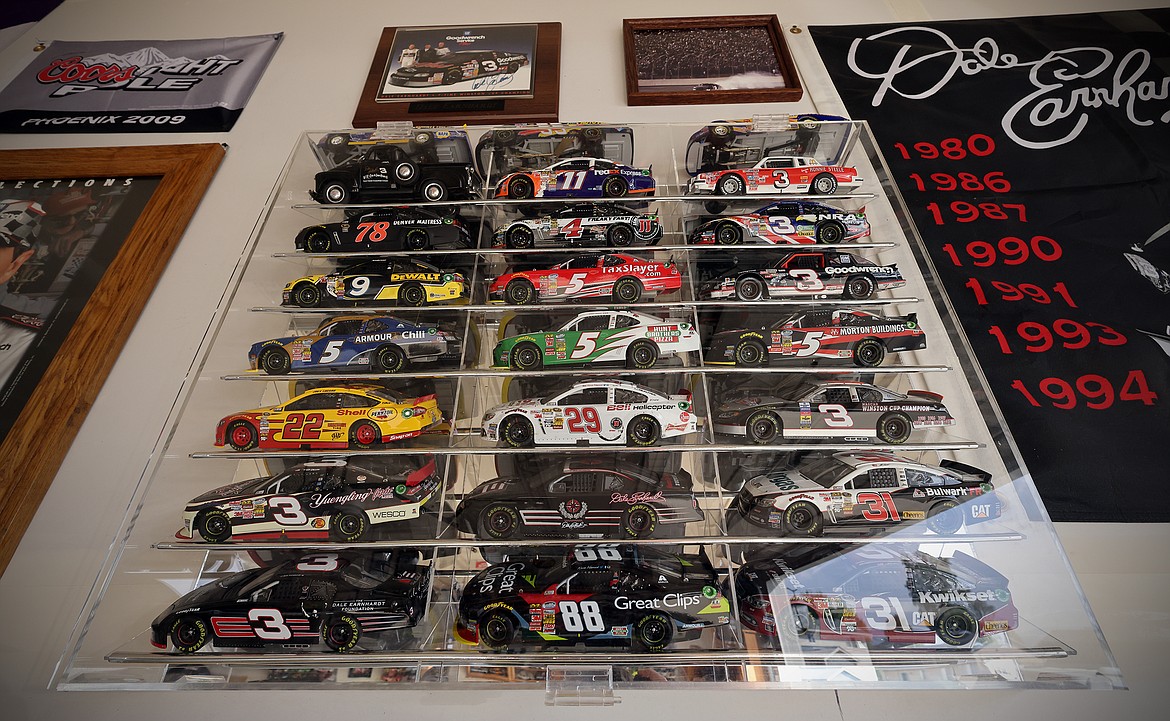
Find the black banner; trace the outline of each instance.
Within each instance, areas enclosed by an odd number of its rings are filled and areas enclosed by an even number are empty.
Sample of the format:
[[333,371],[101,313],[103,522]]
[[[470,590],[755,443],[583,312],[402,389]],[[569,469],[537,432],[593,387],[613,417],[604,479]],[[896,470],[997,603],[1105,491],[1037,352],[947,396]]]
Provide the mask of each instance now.
[[1036,18],[811,28],[814,41],[852,118],[869,122],[1052,519],[1059,521],[1170,521],[1170,506],[1155,503],[1169,476],[1159,447],[1170,438],[1170,43],[1170,9]]

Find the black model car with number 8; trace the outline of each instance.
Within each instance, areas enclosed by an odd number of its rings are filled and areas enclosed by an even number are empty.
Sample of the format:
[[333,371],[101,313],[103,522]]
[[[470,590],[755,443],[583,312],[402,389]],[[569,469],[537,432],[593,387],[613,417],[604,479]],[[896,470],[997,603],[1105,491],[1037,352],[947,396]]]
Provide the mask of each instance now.
[[179,653],[192,654],[209,643],[219,647],[248,648],[270,646],[302,647],[319,642],[339,653],[354,649],[364,638],[393,632],[399,644],[423,615],[429,586],[429,567],[417,565],[418,552],[404,549],[387,553],[354,552],[312,553],[268,567],[241,571],[201,586],[175,601],[155,619],[151,626],[151,645],[166,650],[169,643]]
[[705,554],[674,554],[649,546],[609,546],[577,545],[557,554],[503,562],[486,568],[467,583],[460,600],[454,636],[463,643],[501,650],[517,643],[627,645],[643,651],[662,651],[674,642],[698,637],[703,629],[730,624],[730,605],[718,588],[718,575]]
[[954,424],[955,420],[941,402],[941,395],[927,391],[911,390],[905,394],[866,383],[847,381],[822,381],[818,382],[802,382],[794,388],[787,388],[777,395],[754,394],[729,400],[716,407],[714,429],[716,433],[747,437],[753,443],[767,444],[783,438],[838,438],[844,441],[870,440],[875,437],[884,443],[903,444],[915,429],[940,427]]
[[688,522],[703,519],[692,489],[692,479],[686,471],[652,474],[629,464],[610,464],[573,460],[549,473],[527,478],[517,477],[499,478],[480,484],[461,501],[456,511],[454,524],[460,531],[475,534],[479,539],[605,537],[643,538],[661,534],[664,525],[681,528]]

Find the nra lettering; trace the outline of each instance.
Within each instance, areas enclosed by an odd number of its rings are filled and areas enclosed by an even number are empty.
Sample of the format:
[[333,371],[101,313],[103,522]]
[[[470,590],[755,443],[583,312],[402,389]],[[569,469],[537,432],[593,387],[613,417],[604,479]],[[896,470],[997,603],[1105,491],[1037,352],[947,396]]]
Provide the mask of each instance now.
[[614,599],[615,607],[620,610],[640,609],[685,608],[703,604],[703,599],[699,593],[689,594],[670,593],[661,598],[643,599],[632,599],[626,596],[620,596]]

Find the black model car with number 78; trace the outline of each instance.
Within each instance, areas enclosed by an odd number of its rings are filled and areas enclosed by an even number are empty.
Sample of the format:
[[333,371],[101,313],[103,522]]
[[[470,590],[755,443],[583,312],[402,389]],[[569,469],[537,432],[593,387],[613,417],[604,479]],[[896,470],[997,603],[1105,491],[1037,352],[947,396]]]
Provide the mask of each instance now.
[[649,546],[578,545],[563,551],[495,564],[477,574],[466,584],[460,600],[454,636],[462,643],[500,650],[517,643],[627,645],[643,651],[662,651],[673,642],[697,638],[703,629],[730,624],[730,604],[719,589],[718,576],[705,554],[674,554]]
[[802,381],[794,387],[785,388],[775,394],[752,394],[727,400],[714,409],[715,433],[745,437],[753,443],[766,444],[785,438],[836,438],[844,441],[871,440],[875,437],[883,443],[903,444],[915,429],[940,427],[954,424],[955,420],[941,402],[943,396],[928,391],[912,390],[905,394],[871,384],[851,381]]
[[451,215],[442,215],[420,207],[383,208],[347,218],[339,222],[307,226],[298,233],[295,239],[295,248],[311,253],[388,251],[395,250],[424,250],[430,248],[470,248],[473,244],[469,229],[461,218]]
[[295,648],[320,643],[339,653],[352,650],[366,637],[383,637],[389,633],[398,644],[423,615],[429,587],[429,567],[417,565],[418,551],[402,549],[390,552],[356,552],[312,553],[268,567],[241,571],[203,585],[175,601],[156,617],[151,626],[151,645],[161,649],[172,647],[181,654],[192,654],[209,643],[219,647],[248,648],[272,646]]
[[531,477],[496,478],[479,485],[462,500],[457,508],[454,523],[460,531],[474,534],[480,539],[605,537],[643,538],[662,534],[666,526],[682,527],[688,522],[703,519],[692,489],[692,479],[686,471],[652,474],[634,466],[622,463],[606,464],[575,459],[548,473]]
[[734,575],[739,619],[744,626],[779,646],[788,628],[800,643],[822,644],[835,641],[859,641],[872,644],[942,644],[969,648],[988,635],[1005,633],[1018,626],[1018,612],[1013,603],[1007,578],[986,564],[961,551],[946,559],[909,547],[881,544],[827,544],[788,545],[747,561]]

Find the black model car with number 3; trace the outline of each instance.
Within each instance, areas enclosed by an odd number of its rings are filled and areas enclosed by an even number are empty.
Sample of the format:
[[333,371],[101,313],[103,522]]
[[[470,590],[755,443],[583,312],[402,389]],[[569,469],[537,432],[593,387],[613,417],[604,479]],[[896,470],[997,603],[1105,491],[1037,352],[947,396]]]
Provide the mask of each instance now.
[[608,546],[578,545],[548,556],[539,555],[522,560],[509,560],[481,571],[466,584],[460,600],[454,636],[463,643],[501,650],[515,643],[629,645],[641,651],[662,651],[674,642],[697,638],[703,629],[730,624],[730,604],[718,588],[718,575],[705,554],[674,554],[649,546]]
[[354,649],[365,637],[391,634],[399,644],[423,615],[429,587],[429,567],[417,565],[418,552],[404,549],[387,553],[354,552],[312,553],[268,567],[241,571],[203,585],[181,597],[156,617],[151,626],[151,645],[166,650],[169,644],[181,654],[192,654],[209,643],[219,647],[250,648],[270,646],[302,647],[320,642],[334,651],[345,652]]

